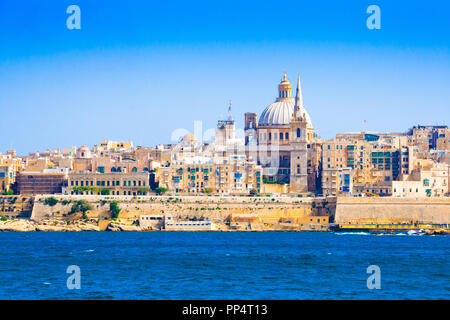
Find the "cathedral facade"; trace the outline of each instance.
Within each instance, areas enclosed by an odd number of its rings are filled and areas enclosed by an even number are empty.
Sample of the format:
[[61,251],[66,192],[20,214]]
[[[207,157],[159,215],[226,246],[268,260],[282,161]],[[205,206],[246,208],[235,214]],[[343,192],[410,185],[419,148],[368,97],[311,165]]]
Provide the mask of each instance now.
[[317,143],[318,139],[314,135],[314,129],[310,117],[303,104],[302,92],[299,77],[297,83],[295,97],[293,97],[291,85],[284,72],[283,78],[278,86],[278,96],[275,101],[264,109],[259,119],[256,113],[245,113],[245,143],[248,156],[257,159],[257,163],[263,167],[263,176],[266,182],[279,183],[289,183],[289,193],[300,193],[315,192],[318,178],[319,166],[313,159],[321,159],[314,154],[318,152]]

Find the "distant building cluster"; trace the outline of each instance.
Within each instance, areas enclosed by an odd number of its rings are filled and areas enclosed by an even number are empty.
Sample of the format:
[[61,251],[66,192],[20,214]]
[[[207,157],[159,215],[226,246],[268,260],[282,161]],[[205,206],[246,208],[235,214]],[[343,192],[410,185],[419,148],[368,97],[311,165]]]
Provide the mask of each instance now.
[[450,155],[450,129],[446,126],[415,126],[403,133],[387,133],[365,132],[337,134],[335,139],[322,140],[314,130],[311,119],[303,103],[301,86],[298,78],[295,97],[285,73],[278,87],[278,96],[275,101],[264,109],[259,118],[256,113],[245,113],[244,137],[237,138],[235,124],[230,107],[227,119],[218,121],[214,139],[209,142],[199,142],[193,134],[187,134],[174,144],[165,144],[154,147],[133,146],[132,142],[103,141],[91,148],[85,146],[31,153],[26,156],[18,156],[13,149],[0,156],[0,192],[4,194],[67,194],[132,196],[168,193],[173,194],[255,195],[262,194],[284,194],[297,197],[320,195],[419,197],[443,197],[449,195]]

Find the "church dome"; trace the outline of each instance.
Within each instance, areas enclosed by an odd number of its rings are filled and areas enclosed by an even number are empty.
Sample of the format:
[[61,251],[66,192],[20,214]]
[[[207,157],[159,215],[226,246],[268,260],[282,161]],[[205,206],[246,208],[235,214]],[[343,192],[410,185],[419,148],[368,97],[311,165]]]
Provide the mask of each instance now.
[[81,152],[88,152],[90,151],[88,147],[84,145],[82,146],[76,151]]
[[294,102],[290,101],[278,101],[280,102],[275,102],[271,104],[263,111],[259,120],[259,126],[280,125],[285,125],[289,124],[293,114],[294,110]]

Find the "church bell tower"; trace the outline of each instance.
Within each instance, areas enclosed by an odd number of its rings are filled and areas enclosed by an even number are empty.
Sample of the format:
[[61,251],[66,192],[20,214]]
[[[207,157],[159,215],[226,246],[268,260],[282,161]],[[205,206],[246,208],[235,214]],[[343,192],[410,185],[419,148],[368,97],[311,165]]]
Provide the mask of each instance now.
[[299,193],[303,193],[308,191],[307,172],[307,143],[308,139],[307,132],[307,123],[303,103],[300,82],[300,76],[298,78],[294,108],[294,112],[290,124],[290,144],[291,148],[290,157],[290,192]]

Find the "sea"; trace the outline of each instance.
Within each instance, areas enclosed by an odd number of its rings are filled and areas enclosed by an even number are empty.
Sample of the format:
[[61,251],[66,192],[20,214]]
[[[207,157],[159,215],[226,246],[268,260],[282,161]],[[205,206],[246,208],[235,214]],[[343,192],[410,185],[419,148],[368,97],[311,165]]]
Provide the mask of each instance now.
[[379,235],[364,233],[302,232],[63,232],[33,232],[29,233],[0,233],[0,299],[205,299],[404,299],[450,299],[450,236],[425,236],[401,234]]

